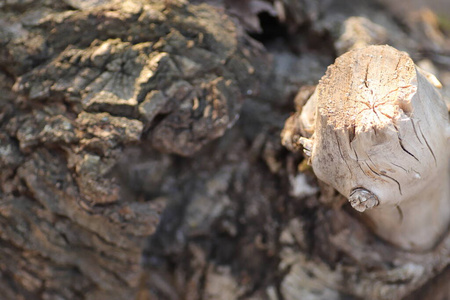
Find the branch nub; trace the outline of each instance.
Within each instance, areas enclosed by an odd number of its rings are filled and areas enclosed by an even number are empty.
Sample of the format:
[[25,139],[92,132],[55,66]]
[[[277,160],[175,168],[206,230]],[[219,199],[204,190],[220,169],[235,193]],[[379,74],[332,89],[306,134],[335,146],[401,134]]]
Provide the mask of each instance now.
[[366,189],[362,188],[355,188],[350,194],[349,199],[348,199],[352,207],[356,210],[360,212],[364,212],[366,209],[370,209],[378,205],[379,203],[378,197],[370,191]]

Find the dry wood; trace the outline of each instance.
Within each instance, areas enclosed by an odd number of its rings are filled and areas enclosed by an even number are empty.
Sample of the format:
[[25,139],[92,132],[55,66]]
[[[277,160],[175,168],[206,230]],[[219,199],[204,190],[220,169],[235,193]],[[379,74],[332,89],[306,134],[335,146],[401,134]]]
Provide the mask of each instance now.
[[[28,0],[24,1],[0,1],[0,218],[1,225],[0,272],[1,299],[131,299],[139,287],[138,299],[319,299],[336,300],[351,297],[357,299],[401,299],[440,272],[450,261],[450,235],[432,251],[421,253],[406,252],[378,239],[336,203],[345,203],[346,199],[324,184],[320,184],[321,196],[308,172],[298,172],[295,167],[300,155],[286,152],[279,144],[279,131],[292,95],[298,88],[318,81],[327,65],[333,63],[335,51],[347,51],[353,44],[388,43],[414,54],[427,43],[415,41],[396,24],[387,11],[370,0],[355,1],[325,0],[244,1],[253,14],[238,15],[240,26],[225,15],[242,5],[241,1],[215,0],[171,1],[149,0]],[[273,21],[273,3],[282,26],[278,29],[263,22],[264,46],[258,45],[243,32],[247,21]],[[373,24],[359,18],[345,26],[349,34],[336,41],[338,30],[346,17],[365,15]],[[376,32],[374,24],[384,25],[387,40]],[[305,101],[314,90],[304,89]],[[209,2],[220,8],[214,8],[198,2]],[[109,169],[118,161],[117,173]],[[167,200],[167,205],[159,223],[159,216]],[[300,96],[296,106],[304,106]],[[298,137],[292,147],[300,147]],[[433,299],[428,295],[416,299]]]
[[331,185],[348,198],[353,208],[361,212],[367,211],[364,216],[375,232],[384,239],[402,248],[410,250],[429,250],[447,230],[450,219],[450,199],[448,161],[448,116],[445,104],[435,87],[415,66],[411,58],[405,53],[388,46],[371,46],[349,52],[341,56],[328,69],[300,117],[304,138],[299,139],[310,158],[313,169],[318,178]]

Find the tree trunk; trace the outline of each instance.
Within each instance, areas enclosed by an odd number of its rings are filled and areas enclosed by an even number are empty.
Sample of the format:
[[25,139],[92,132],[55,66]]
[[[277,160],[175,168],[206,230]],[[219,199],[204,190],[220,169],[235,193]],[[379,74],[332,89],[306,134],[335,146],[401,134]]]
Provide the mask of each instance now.
[[[387,7],[373,1],[241,1],[75,0],[55,1],[7,1],[0,4],[0,223],[0,289],[3,299],[353,299],[418,299],[434,288],[448,295],[447,270],[434,285],[433,278],[449,265],[450,238],[446,235],[436,246],[422,253],[407,252],[377,238],[355,215],[342,196],[314,176],[301,153],[287,151],[281,144],[280,133],[295,104],[298,112],[335,56],[359,44],[387,44],[408,52],[419,65],[430,66],[442,74],[445,96],[450,75],[444,64],[448,40],[438,29],[423,20],[400,24]],[[300,149],[298,122],[292,117],[285,127],[284,143],[292,150]],[[350,18],[364,14],[366,18]]]

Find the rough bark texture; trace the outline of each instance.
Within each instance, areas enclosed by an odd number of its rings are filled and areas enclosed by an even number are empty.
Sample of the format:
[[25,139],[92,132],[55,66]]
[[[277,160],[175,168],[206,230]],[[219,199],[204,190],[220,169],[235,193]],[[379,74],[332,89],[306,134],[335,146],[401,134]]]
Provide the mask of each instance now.
[[[166,200],[157,189],[171,190],[166,171],[173,163],[173,158],[154,151],[191,155],[207,142],[222,135],[237,119],[245,92],[252,89],[254,69],[241,50],[246,41],[229,18],[205,6],[130,1],[71,10],[67,3],[35,1],[23,4],[4,4],[1,61],[2,77],[1,128],[1,192],[2,247],[1,252],[2,290],[8,299],[18,299],[19,295],[27,299],[130,299],[138,286],[142,268],[142,254],[146,239],[154,232]],[[246,55],[255,57],[254,48],[249,44],[245,49]]]
[[[352,34],[342,34],[344,22],[352,16],[365,16],[363,23],[348,28],[377,28],[379,34],[369,37],[362,31],[356,31],[371,43],[388,43],[411,54],[414,59],[439,71],[445,88],[450,75],[446,70],[446,39],[435,38],[439,30],[423,21],[400,24],[387,9],[372,1],[191,1],[150,1],[13,0],[0,3],[0,282],[0,290],[4,299],[389,299],[400,299],[429,281],[449,264],[448,239],[432,251],[419,255],[401,251],[377,239],[342,206],[345,200],[332,189],[316,181],[308,167],[296,168],[303,160],[302,154],[289,152],[280,144],[280,132],[293,107],[293,99],[299,88],[304,87],[294,103],[299,109],[312,88],[338,53],[348,50]],[[429,295],[429,289],[438,286],[445,296],[447,271],[435,285],[429,283],[418,295]]]

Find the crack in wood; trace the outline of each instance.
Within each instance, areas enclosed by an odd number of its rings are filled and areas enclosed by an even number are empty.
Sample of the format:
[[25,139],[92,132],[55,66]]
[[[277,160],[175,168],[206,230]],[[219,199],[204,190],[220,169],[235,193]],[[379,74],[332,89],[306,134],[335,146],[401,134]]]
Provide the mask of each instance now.
[[417,132],[414,121],[411,117],[410,119],[415,135],[420,143],[420,144],[424,145],[423,144],[418,135]]
[[402,150],[411,156],[417,161],[420,162],[420,161],[416,156],[406,149],[403,143],[402,137],[401,136],[400,131],[397,125],[395,124],[393,124],[393,125],[396,130],[399,143],[400,146]]
[[359,159],[358,155],[356,151],[352,146],[350,143],[350,147],[353,151],[356,157],[356,161],[358,166],[361,170],[364,173],[362,174],[366,174],[366,173],[362,168],[360,162],[359,164]]
[[408,170],[401,166],[391,162],[391,164],[403,170],[407,173],[408,173]]
[[426,145],[431,153],[435,162],[436,167],[437,166],[437,162],[436,157],[426,138],[421,128],[420,123],[418,123],[419,130],[421,133],[422,137],[424,140],[426,144]]
[[381,177],[385,177],[388,178],[396,183],[398,187],[400,195],[403,195],[400,182],[394,178],[385,174],[378,173],[370,167],[367,163],[366,161],[365,163],[370,170],[375,174]]
[[339,137],[337,136],[337,132],[334,132],[335,137],[338,145],[338,149],[341,157],[349,170],[350,174],[352,174],[352,178],[353,176],[353,175],[352,171],[343,155],[341,148],[340,142],[339,141]]
[[399,205],[396,205],[396,208],[399,214],[400,222],[401,224],[403,221],[404,216],[401,208]]

